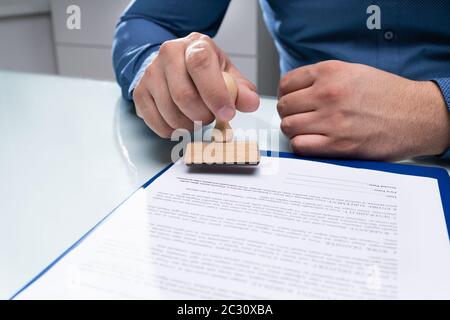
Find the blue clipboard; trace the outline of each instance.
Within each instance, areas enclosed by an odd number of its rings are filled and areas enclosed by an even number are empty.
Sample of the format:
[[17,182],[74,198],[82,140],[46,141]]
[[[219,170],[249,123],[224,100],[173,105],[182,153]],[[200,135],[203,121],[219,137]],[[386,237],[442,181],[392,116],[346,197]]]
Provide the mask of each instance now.
[[[450,241],[450,178],[448,172],[444,169],[433,167],[421,166],[405,164],[399,164],[383,162],[352,160],[334,160],[314,158],[306,158],[300,157],[292,153],[282,152],[261,151],[262,156],[297,159],[320,162],[348,167],[374,170],[393,173],[417,176],[426,177],[437,179],[440,191],[441,198],[449,239]],[[38,274],[30,281],[14,294],[10,299],[14,299],[36,281],[82,242],[103,223],[124,203],[136,192],[141,189],[145,189],[172,166],[172,163],[166,167],[154,176],[140,188],[134,192],[109,213],[78,240]]]

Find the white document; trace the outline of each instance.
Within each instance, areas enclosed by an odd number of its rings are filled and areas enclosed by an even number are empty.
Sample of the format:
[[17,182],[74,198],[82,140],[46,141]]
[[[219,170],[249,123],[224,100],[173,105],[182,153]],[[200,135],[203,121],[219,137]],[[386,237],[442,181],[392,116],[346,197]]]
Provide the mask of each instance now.
[[83,241],[40,278],[17,297],[23,299],[101,299],[105,298],[162,299],[291,299],[340,298],[345,299],[450,298],[450,259],[449,240],[437,180],[428,178],[388,173],[292,159],[262,157],[261,166],[243,171],[230,169],[205,171],[189,169],[180,161],[146,188],[139,190]]

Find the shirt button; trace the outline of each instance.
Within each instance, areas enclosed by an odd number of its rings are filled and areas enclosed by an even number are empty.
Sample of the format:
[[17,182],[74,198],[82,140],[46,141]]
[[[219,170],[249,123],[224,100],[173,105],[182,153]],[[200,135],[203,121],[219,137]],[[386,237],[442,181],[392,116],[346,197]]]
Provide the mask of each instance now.
[[394,32],[391,30],[386,30],[384,33],[384,39],[388,41],[391,41],[394,37]]

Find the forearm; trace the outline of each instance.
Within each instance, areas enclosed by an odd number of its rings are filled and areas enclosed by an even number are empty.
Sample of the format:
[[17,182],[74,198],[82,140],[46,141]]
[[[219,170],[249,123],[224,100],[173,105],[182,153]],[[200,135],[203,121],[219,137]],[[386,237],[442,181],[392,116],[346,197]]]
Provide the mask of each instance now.
[[117,27],[115,39],[113,46],[113,63],[117,81],[121,88],[123,97],[128,100],[132,100],[131,90],[135,85],[136,80],[150,62],[152,53],[157,52],[161,44],[166,41],[176,38],[176,36],[166,29],[151,21],[139,18],[122,21]]

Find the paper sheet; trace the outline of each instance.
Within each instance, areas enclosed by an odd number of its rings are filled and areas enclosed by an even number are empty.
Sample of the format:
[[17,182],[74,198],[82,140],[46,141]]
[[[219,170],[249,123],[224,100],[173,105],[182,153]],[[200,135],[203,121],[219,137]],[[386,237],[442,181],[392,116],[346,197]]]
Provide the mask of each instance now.
[[367,298],[371,299],[420,298],[450,298],[450,255],[447,231],[436,179],[344,167],[294,159],[262,157],[261,167],[244,171],[229,169],[204,171],[187,168],[182,162],[178,162],[148,187],[137,192],[81,243],[20,295],[20,299],[101,299],[105,298],[162,299],[264,299]]

